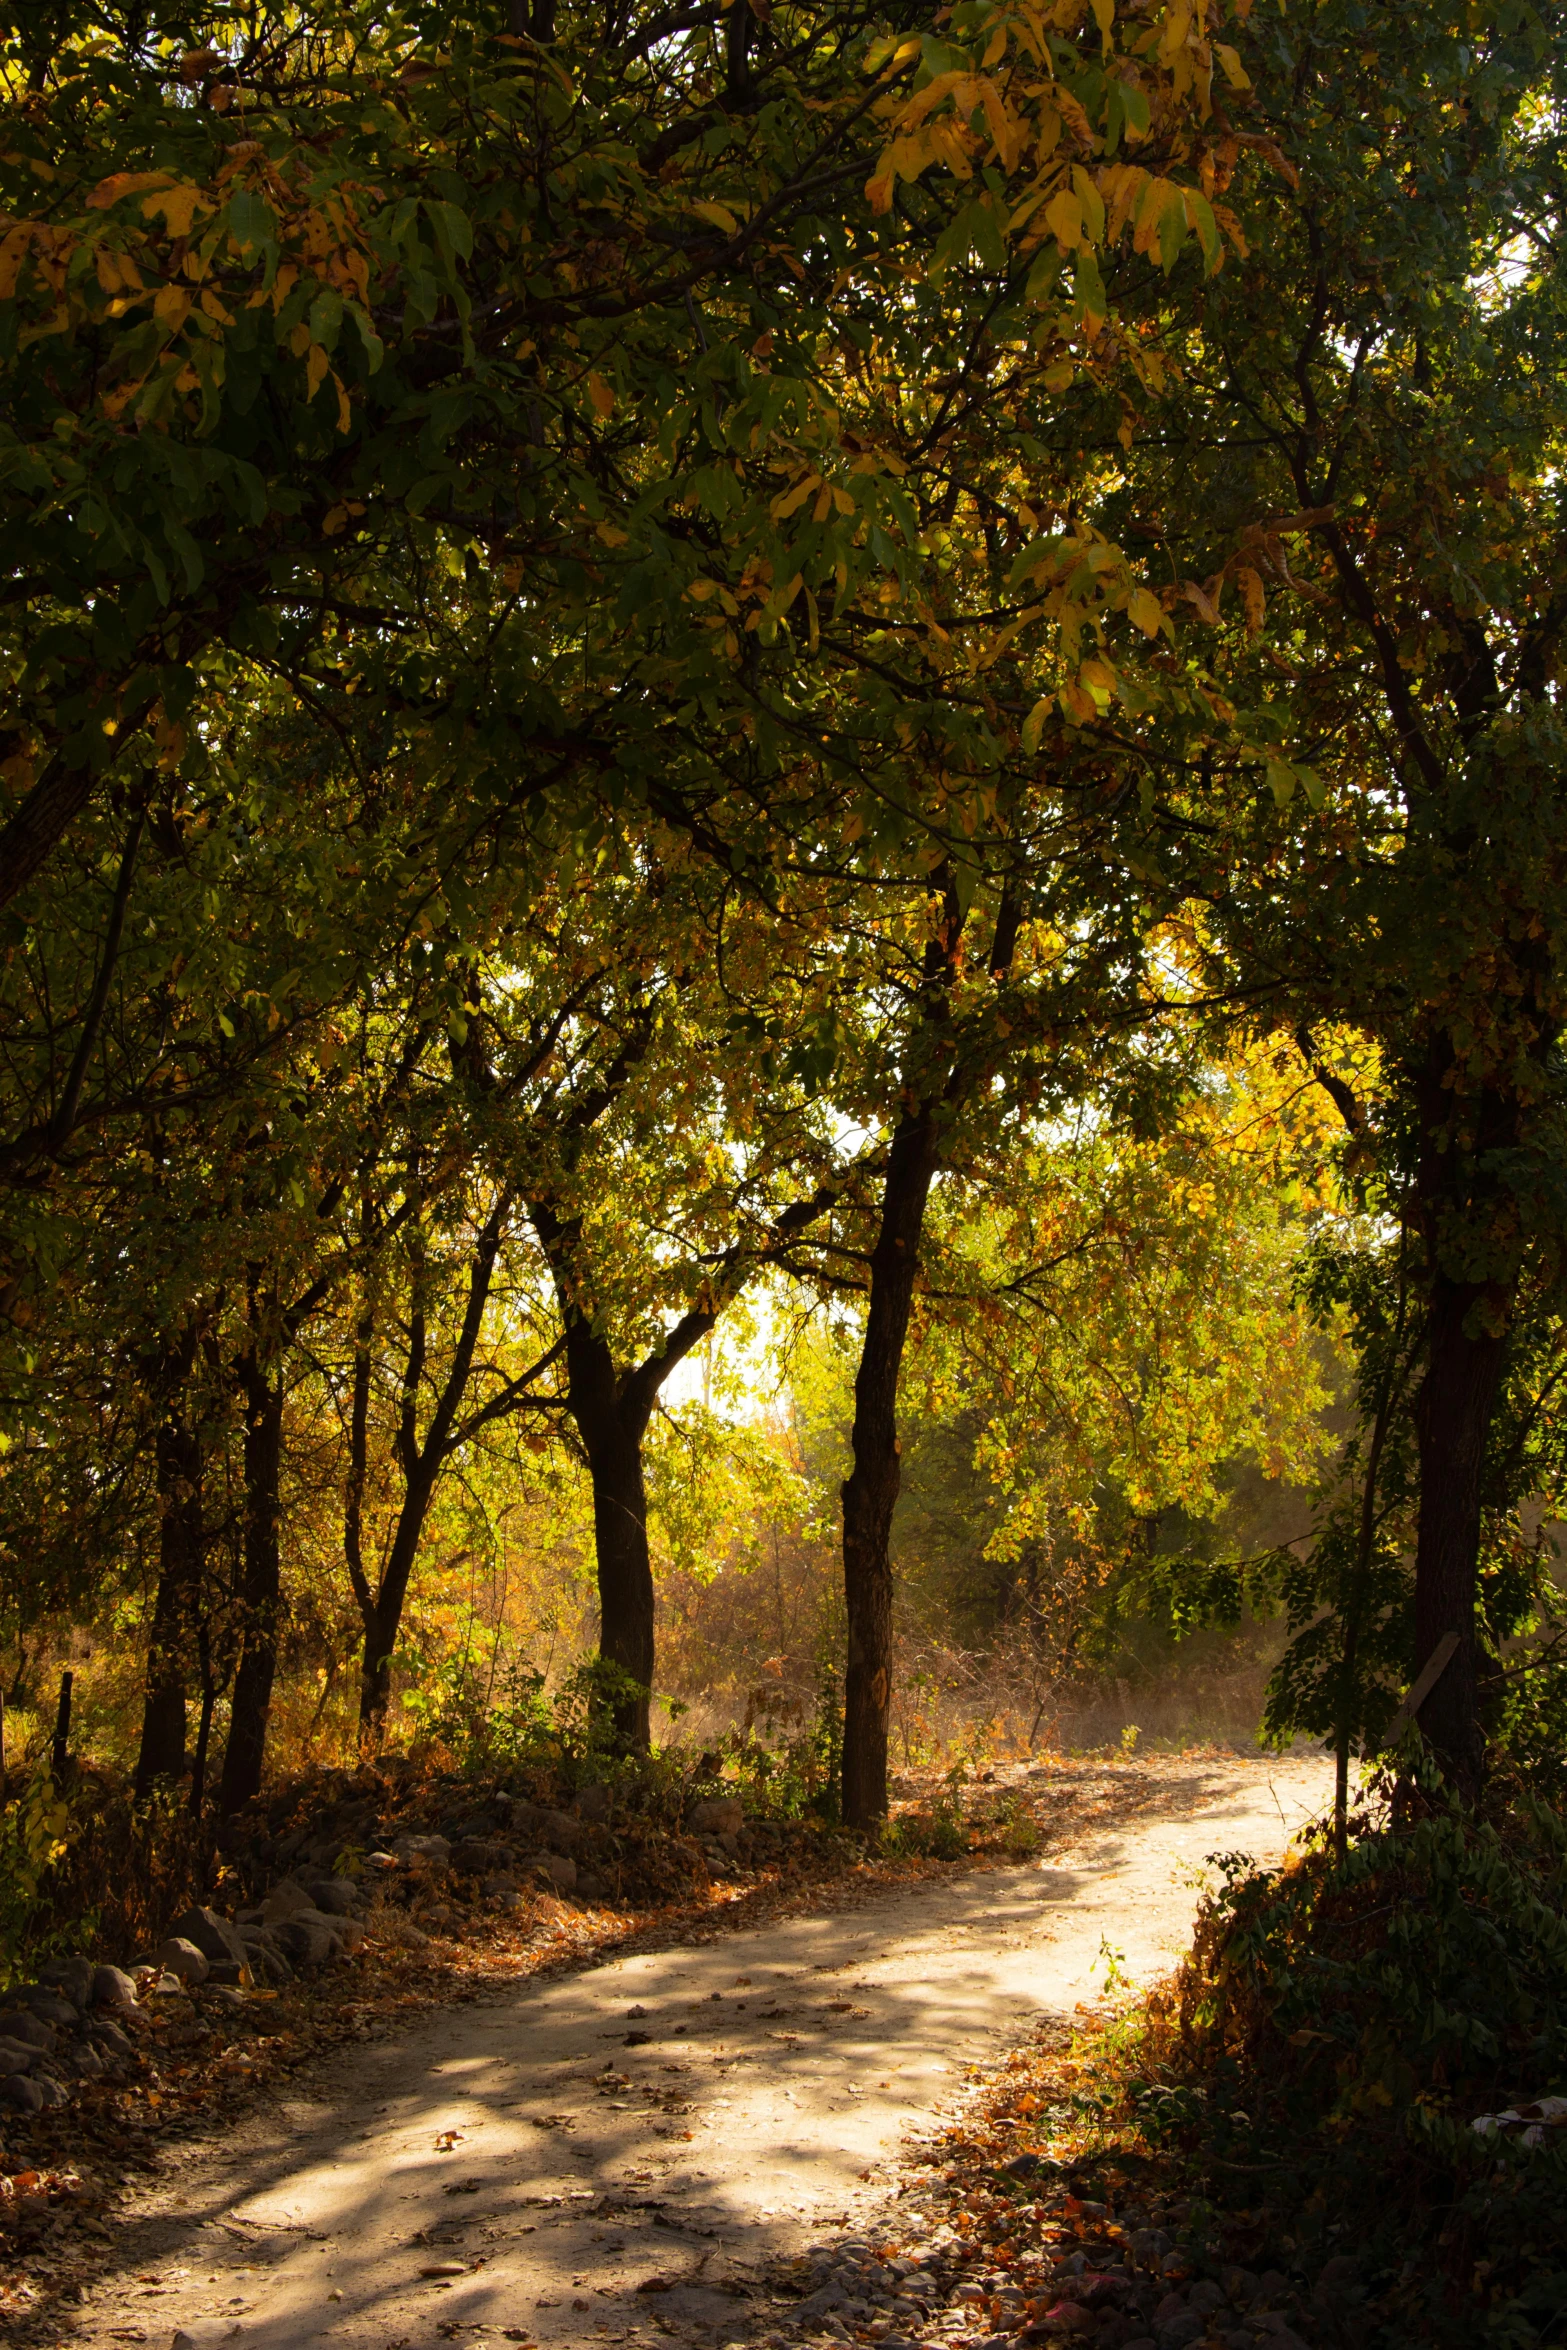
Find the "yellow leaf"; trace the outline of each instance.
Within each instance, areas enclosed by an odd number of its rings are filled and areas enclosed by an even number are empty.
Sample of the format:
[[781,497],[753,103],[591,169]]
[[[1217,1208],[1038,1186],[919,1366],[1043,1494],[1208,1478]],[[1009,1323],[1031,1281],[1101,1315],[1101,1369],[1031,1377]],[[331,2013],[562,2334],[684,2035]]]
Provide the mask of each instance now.
[[1077,193],[1063,189],[1056,194],[1045,208],[1045,218],[1059,245],[1065,250],[1075,251],[1081,242],[1083,214],[1082,205]]
[[735,215],[727,206],[715,201],[697,201],[690,206],[690,210],[731,236],[737,233],[740,225]]
[[622,546],[628,543],[628,534],[606,521],[602,521],[597,525],[596,534],[603,543],[613,548]]
[[1158,635],[1164,620],[1163,610],[1157,598],[1146,588],[1139,588],[1130,599],[1127,607],[1129,619],[1150,638]]
[[608,417],[615,407],[615,394],[613,389],[596,371],[590,373],[587,380],[590,399],[595,410],[602,417]]
[[894,176],[890,171],[873,177],[865,185],[865,196],[876,214],[885,214],[890,211],[894,188]]
[[167,330],[171,338],[179,332],[192,306],[191,294],[178,286],[163,286],[155,297],[153,307],[156,318]]
[[1262,580],[1257,571],[1249,567],[1241,567],[1236,574],[1236,582],[1244,606],[1248,636],[1254,636],[1261,630],[1265,615],[1265,597]]
[[348,509],[346,503],[338,503],[329,510],[323,519],[322,527],[324,536],[334,536],[341,532],[348,518]]
[[352,413],[345,387],[334,370],[332,377],[332,382],[337,394],[338,404],[338,432],[345,436],[350,432],[352,424]]
[[8,299],[14,293],[24,257],[32,242],[33,232],[30,224],[10,230],[0,247],[0,299]]
[[1112,34],[1114,11],[1114,0],[1092,0],[1093,14],[1101,35],[1103,54],[1109,54],[1113,45]]
[[161,213],[172,236],[183,237],[189,234],[197,209],[206,212],[213,209],[199,189],[187,183],[182,183],[145,196],[140,211],[148,218]]
[[308,348],[307,361],[307,398],[313,399],[325,379],[329,369],[329,355],[321,345],[312,343]]
[[1035,703],[1024,722],[1021,738],[1023,751],[1031,756],[1038,751],[1043,726],[1054,706],[1051,697],[1045,697]]
[[89,209],[107,209],[123,197],[150,188],[163,188],[169,185],[169,175],[163,171],[120,172],[102,180],[85,201]]
[[685,592],[691,600],[702,602],[711,598],[716,593],[716,582],[706,578],[699,578],[692,581]]
[[1084,233],[1091,243],[1099,244],[1104,241],[1106,222],[1104,203],[1099,190],[1089,173],[1080,164],[1072,166],[1072,185],[1082,207]]
[[1250,79],[1241,63],[1238,53],[1234,47],[1224,43],[1214,43],[1213,48],[1230,86],[1237,89],[1246,89],[1251,87]]
[[821,484],[821,475],[812,471],[790,491],[782,495],[771,504],[770,512],[773,519],[784,520],[793,515]]

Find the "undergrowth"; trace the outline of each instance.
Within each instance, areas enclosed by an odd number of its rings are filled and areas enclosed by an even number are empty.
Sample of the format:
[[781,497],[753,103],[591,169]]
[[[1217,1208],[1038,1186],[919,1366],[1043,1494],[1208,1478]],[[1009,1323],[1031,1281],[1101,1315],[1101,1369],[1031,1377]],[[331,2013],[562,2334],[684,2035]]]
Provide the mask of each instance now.
[[1400,2345],[1557,2345],[1567,2338],[1567,2114],[1518,2112],[1567,2091],[1567,1826],[1557,1811],[1523,1786],[1497,1789],[1477,1814],[1429,1784],[1399,1793],[1386,1782],[1372,1792],[1342,1863],[1325,1837],[1275,1871],[1257,1871],[1244,1856],[1214,1856],[1223,1882],[1202,1908],[1191,1953],[1175,1978],[1097,2036],[1089,2094],[1076,2100],[1080,2145],[1155,2159],[1194,2198],[1213,2234],[1279,2244],[1308,2263],[1353,2251],[1365,2293],[1352,2337],[1357,2350],[1400,2350]]

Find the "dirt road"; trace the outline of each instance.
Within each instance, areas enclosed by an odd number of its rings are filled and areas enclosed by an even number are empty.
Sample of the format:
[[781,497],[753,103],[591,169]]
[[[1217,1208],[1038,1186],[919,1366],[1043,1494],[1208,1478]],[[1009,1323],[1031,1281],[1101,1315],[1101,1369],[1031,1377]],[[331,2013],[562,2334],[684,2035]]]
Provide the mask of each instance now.
[[[732,2278],[837,2226],[860,2224],[884,2193],[901,2136],[935,2116],[969,2065],[992,2056],[1040,2015],[1067,2013],[1101,1987],[1104,1943],[1136,1980],[1161,1972],[1187,1935],[1205,1855],[1241,1849],[1266,1860],[1328,1799],[1329,1765],[1214,1757],[1160,1765],[1158,1805],[1124,1826],[1093,1826],[1040,1862],[979,1870],[750,1932],[715,1934],[678,1949],[623,1957],[562,1980],[524,1982],[428,2015],[406,2034],[336,2057],[217,2147],[186,2158],[130,2208],[121,2267],[95,2287],[72,2339],[86,2343],[230,2340],[257,2350],[434,2350],[438,2339],[581,2344],[659,2334],[739,2340],[766,2329],[768,2314],[725,2293]],[[675,2291],[638,2295],[655,2275],[676,2281]]]

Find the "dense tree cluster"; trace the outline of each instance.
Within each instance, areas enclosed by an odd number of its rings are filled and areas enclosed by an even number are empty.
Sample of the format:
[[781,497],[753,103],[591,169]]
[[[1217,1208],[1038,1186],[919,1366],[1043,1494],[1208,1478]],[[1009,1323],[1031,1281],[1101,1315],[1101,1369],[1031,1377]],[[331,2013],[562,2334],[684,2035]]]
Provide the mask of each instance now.
[[1226,1462],[1304,1474],[1319,1446],[1324,1346],[1354,1348],[1360,1415],[1327,1471],[1315,1540],[1251,1562],[1175,1543],[1165,1583],[1188,1616],[1281,1586],[1293,1629],[1272,1717],[1364,1748],[1440,1650],[1421,1726],[1461,1782],[1479,1781],[1487,1733],[1542,1700],[1548,1515],[1560,1473],[1563,822],[1560,226],[1564,29],[1553,5],[1177,0],[891,0],[229,6],[55,3],[0,12],[0,542],[4,543],[0,1054],[0,1511],[6,1631],[113,1620],[139,1659],[139,1786],[178,1776],[230,1809],[259,1787],[279,1666],[310,1610],[357,1627],[363,1737],[384,1736],[411,1591],[450,1531],[442,1496],[520,1493],[535,1462],[572,1460],[590,1486],[606,1708],[627,1744],[647,1741],[655,1664],[648,1442],[678,1370],[736,1317],[828,1319],[854,1356],[842,1504],[844,1816],[864,1826],[886,1809],[900,1408],[956,1414],[1000,1501],[991,1548],[1063,1591],[1093,1548],[1147,1561],[1171,1512],[1202,1519]]

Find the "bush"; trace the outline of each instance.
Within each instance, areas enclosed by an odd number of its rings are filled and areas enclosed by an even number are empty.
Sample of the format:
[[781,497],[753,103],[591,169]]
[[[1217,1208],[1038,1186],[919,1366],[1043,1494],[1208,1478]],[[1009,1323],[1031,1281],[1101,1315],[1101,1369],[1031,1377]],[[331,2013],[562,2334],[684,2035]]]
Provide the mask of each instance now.
[[1567,2089],[1567,1825],[1539,1798],[1521,1790],[1479,1817],[1433,1789],[1404,1795],[1397,1820],[1387,1788],[1341,1864],[1323,1847],[1271,1873],[1229,1860],[1222,1890],[1203,1907],[1193,1951],[1169,1993],[1154,1996],[1120,2051],[1118,2116],[1148,2145],[1169,2148],[1217,2205],[1263,2196],[1301,2243],[1361,2250],[1376,2281],[1365,2343],[1532,2343],[1567,2310],[1567,2243],[1559,2222],[1567,2176],[1567,2129],[1479,2135],[1475,2119]]
[[26,1958],[36,1938],[42,1889],[51,1868],[65,1850],[66,1810],[47,1775],[38,1775],[0,1806],[0,1992],[25,1976]]

